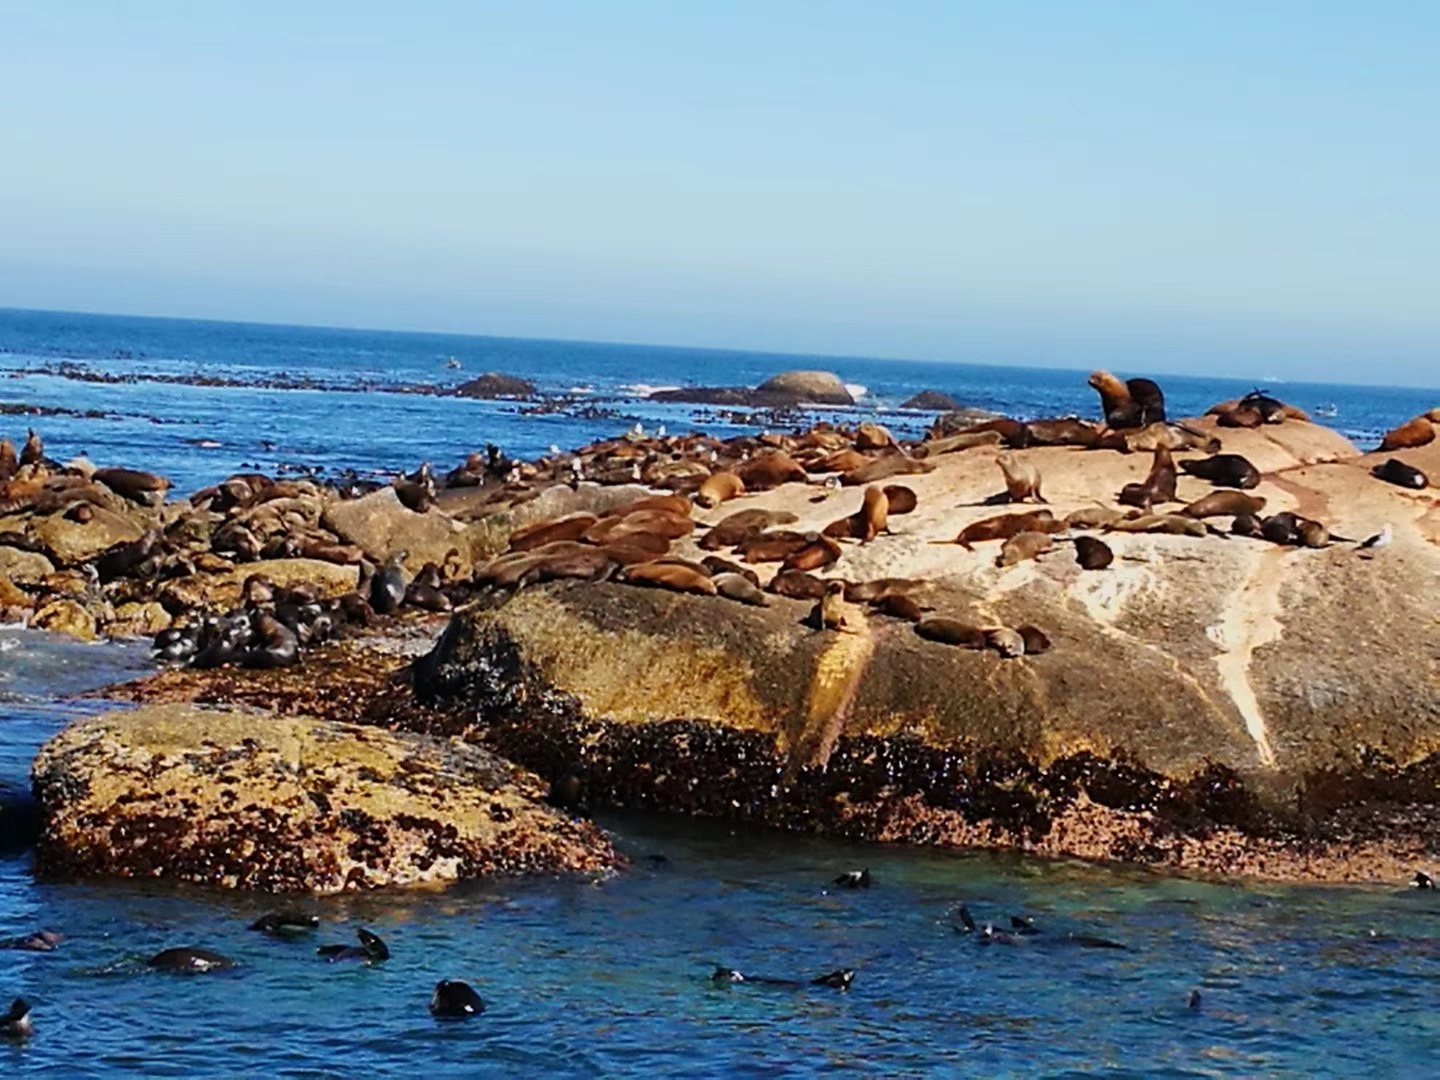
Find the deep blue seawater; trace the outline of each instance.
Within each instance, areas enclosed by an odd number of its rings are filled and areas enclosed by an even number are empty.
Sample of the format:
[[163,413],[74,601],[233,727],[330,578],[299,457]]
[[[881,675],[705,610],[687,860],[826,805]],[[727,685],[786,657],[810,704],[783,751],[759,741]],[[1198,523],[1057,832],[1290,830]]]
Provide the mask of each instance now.
[[[244,930],[272,901],[154,884],[59,885],[34,881],[27,856],[0,858],[0,938],[48,927],[67,936],[54,954],[0,951],[0,1010],[16,994],[33,1002],[37,1034],[25,1044],[0,1044],[0,1074],[57,1076],[503,1076],[1334,1075],[1428,1075],[1439,1050],[1440,901],[1399,888],[1296,888],[1192,880],[1076,863],[847,844],[650,817],[606,818],[635,867],[611,879],[485,883],[442,891],[329,898],[309,904],[325,921],[317,941],[349,942],[362,924],[388,941],[394,958],[377,968],[318,962],[311,942],[277,943]],[[866,389],[861,406],[897,428],[917,431],[929,418],[892,411],[910,393],[938,388],[966,404],[1027,416],[1096,411],[1083,371],[1050,371],[0,311],[0,403],[103,412],[105,417],[0,415],[0,435],[40,429],[53,455],[160,470],[187,492],[243,467],[396,470],[430,460],[443,469],[489,440],[522,457],[612,434],[633,424],[734,431],[686,407],[649,405],[634,396],[638,385],[752,384],[782,369],[821,366]],[[73,697],[144,669],[145,650],[123,645],[84,646],[18,630],[0,630],[0,785],[23,783],[36,748],[69,720],[102,706]],[[1306,409],[1334,405],[1333,424],[1363,444],[1434,402],[1426,392],[1264,382],[1265,389]],[[358,389],[449,384],[491,369],[527,376],[549,394],[580,392],[614,416],[520,416],[515,405]],[[333,389],[294,391],[192,387],[148,381],[112,387],[36,372],[68,363],[110,374],[221,376],[241,382],[307,378]],[[241,962],[234,972],[182,978],[146,972],[143,958],[177,944],[214,948]],[[851,991],[711,985],[714,963],[761,975],[805,978],[842,967],[858,970]],[[436,1024],[424,1008],[437,978],[470,980],[489,1004],[471,1023]],[[1045,932],[1015,944],[982,945],[952,929],[961,900],[984,922],[1029,914]],[[1185,415],[1253,388],[1254,379],[1162,379],[1173,413]],[[865,865],[876,879],[870,891],[834,891],[830,878]],[[1080,948],[1067,934],[1104,936],[1126,949]]]

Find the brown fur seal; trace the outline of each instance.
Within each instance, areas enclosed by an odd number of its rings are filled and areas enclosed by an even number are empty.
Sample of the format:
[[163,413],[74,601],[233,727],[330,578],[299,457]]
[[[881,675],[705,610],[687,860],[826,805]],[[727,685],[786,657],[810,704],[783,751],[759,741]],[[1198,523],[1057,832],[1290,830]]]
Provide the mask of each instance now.
[[912,513],[918,506],[918,496],[912,488],[904,485],[886,485],[883,489],[887,502],[889,515],[896,516]]
[[1248,459],[1238,454],[1218,454],[1211,457],[1180,462],[1179,467],[1187,474],[1206,480],[1219,487],[1229,487],[1248,490],[1258,486],[1261,480],[1261,473]]
[[1177,472],[1171,451],[1163,447],[1157,447],[1154,451],[1150,470],[1144,482],[1139,484],[1128,484],[1123,487],[1118,498],[1122,504],[1149,510],[1154,504],[1176,502],[1176,490]]
[[580,539],[584,533],[598,522],[596,515],[588,513],[578,513],[565,517],[528,526],[512,533],[509,542],[509,551],[514,552],[524,552],[557,541],[575,541]]
[[14,479],[19,469],[18,457],[13,444],[8,438],[0,439],[0,483]]
[[996,446],[1004,441],[1000,433],[992,430],[970,431],[932,440],[928,440],[915,448],[912,455],[917,459],[927,459],[980,446]]
[[1264,535],[1261,521],[1256,515],[1237,515],[1232,524],[1231,531],[1233,535],[1251,538],[1263,539]]
[[1131,515],[1134,511],[1126,511],[1108,507],[1083,507],[1065,516],[1064,523],[1069,528],[1096,528],[1108,526]]
[[844,599],[844,583],[840,581],[826,582],[825,593],[816,603],[809,614],[808,621],[812,628],[848,632],[858,632],[858,618],[851,607]]
[[915,632],[924,639],[944,644],[966,648],[977,649],[985,647],[986,641],[985,631],[975,626],[954,618],[941,616],[931,616],[922,619],[915,624]]
[[874,603],[888,595],[909,595],[927,590],[931,587],[931,583],[923,580],[890,577],[863,582],[846,584],[846,599],[852,602],[863,603]]
[[1025,655],[1040,655],[1050,650],[1052,646],[1051,640],[1045,632],[1031,623],[1015,628],[1022,640]]
[[695,494],[695,503],[706,508],[712,508],[746,493],[746,485],[735,473],[723,470],[714,473],[703,481]]
[[657,559],[665,556],[669,553],[671,545],[669,540],[661,536],[642,532],[629,532],[618,536],[602,546],[603,550],[620,564],[625,565]]
[[824,536],[840,539],[855,539],[863,543],[872,542],[881,532],[886,531],[888,522],[888,500],[883,490],[874,486],[865,489],[861,507],[852,515],[833,522],[822,531]]
[[998,653],[1004,658],[1014,658],[1024,655],[1026,651],[1025,638],[1016,630],[1004,627],[988,628],[984,631],[985,645]]
[[759,454],[735,466],[735,472],[747,491],[762,491],[772,489],[788,482],[808,483],[809,478],[803,467],[786,453],[778,451]]
[[865,467],[842,474],[841,479],[842,486],[861,486],[900,475],[927,473],[936,467],[932,464],[899,454],[892,454],[875,460]]
[[1102,434],[1101,428],[1094,424],[1075,417],[1031,421],[1024,426],[1025,436],[1022,445],[1031,446],[1076,446],[1089,449],[1099,446]]
[[1119,522],[1110,527],[1112,531],[1135,533],[1154,533],[1203,537],[1207,535],[1207,529],[1204,523],[1196,519],[1177,514],[1148,513],[1135,518]]
[[719,593],[716,584],[708,575],[679,564],[654,562],[636,564],[624,568],[617,575],[617,579],[635,585],[666,588],[674,591],[713,596]]
[[872,606],[883,615],[906,620],[912,622],[917,622],[924,617],[925,609],[913,597],[902,594],[886,594]]
[[1149,424],[1166,420],[1163,394],[1159,386],[1150,379],[1136,378],[1123,382],[1111,373],[1102,370],[1093,372],[1087,382],[1099,393],[1105,422],[1111,429],[1118,430],[1141,428]]
[[1180,512],[1190,517],[1199,519],[1221,516],[1256,515],[1265,507],[1267,501],[1264,497],[1247,495],[1236,489],[1226,489],[1212,492],[1183,508]]
[[843,553],[839,544],[831,538],[817,535],[814,539],[785,558],[781,565],[781,571],[798,570],[807,572],[823,568],[836,562]]
[[802,571],[791,570],[777,573],[768,586],[769,591],[777,595],[793,599],[804,600],[817,599],[824,595],[826,584],[824,580]]
[[1152,451],[1162,446],[1169,450],[1200,449],[1209,454],[1214,454],[1222,448],[1218,439],[1180,424],[1172,423],[1154,423],[1140,429],[1123,433],[1124,447],[1128,452]]
[[841,473],[851,471],[869,465],[872,459],[852,448],[829,453],[806,466],[810,473]]
[[1040,503],[1046,502],[1041,493],[1041,476],[1038,469],[1031,463],[1020,461],[1013,453],[1003,452],[997,456],[996,461],[1002,472],[1009,501],[1013,503],[1025,502],[1028,498]]
[[720,597],[721,596],[754,606],[768,606],[770,602],[767,596],[746,576],[735,573],[720,573],[711,578]]
[[1008,567],[1034,558],[1053,549],[1054,543],[1052,536],[1047,533],[1035,531],[1024,531],[1006,540],[996,561],[997,567]]
[[1323,523],[1307,518],[1300,518],[1297,523],[1296,531],[1298,540],[1301,546],[1317,549],[1327,547],[1332,539],[1328,529]]
[[92,479],[130,501],[152,506],[160,503],[171,485],[169,480],[152,473],[120,468],[104,468],[95,470]]
[[1422,490],[1429,486],[1428,478],[1423,471],[1394,458],[1372,468],[1372,475],[1379,479],[1398,486],[1414,490]]
[[1103,541],[1095,537],[1080,535],[1073,540],[1076,548],[1076,560],[1083,570],[1099,570],[1109,567],[1113,562],[1114,557],[1112,549]]
[[1380,452],[1420,447],[1434,441],[1436,434],[1434,424],[1428,415],[1422,414],[1393,429],[1385,434],[1379,448]]
[[810,543],[816,534],[803,533],[787,530],[774,530],[765,532],[744,541],[738,547],[738,553],[743,561],[751,564],[769,562],[782,562],[792,554]]
[[44,464],[44,448],[42,439],[36,431],[30,428],[27,432],[27,439],[21,451],[18,462],[21,467]]
[[980,520],[965,527],[958,535],[955,542],[969,549],[976,543],[999,539],[1008,539],[1024,531],[1061,532],[1065,526],[1055,520],[1053,513],[1046,508],[1022,513],[1001,515]]
[[859,424],[854,441],[855,449],[859,451],[878,450],[899,446],[891,433],[887,428],[877,424],[867,422]]
[[644,496],[615,509],[613,513],[618,516],[625,517],[644,511],[659,511],[685,518],[690,517],[693,507],[691,501],[682,494]]
[[736,546],[774,526],[793,523],[798,519],[794,513],[754,508],[735,512],[718,521],[698,543],[703,550],[717,550]]
[[704,558],[700,563],[712,577],[718,577],[723,574],[737,574],[745,578],[758,587],[760,583],[758,575],[753,571],[736,563],[718,556],[711,555]]
[[662,510],[641,510],[624,516],[612,515],[602,519],[584,532],[583,539],[590,543],[601,545],[635,533],[643,533],[662,537],[668,540],[680,539],[694,530],[694,522],[689,518]]
[[1291,512],[1281,512],[1264,519],[1261,524],[1263,537],[1273,543],[1284,545],[1296,545],[1299,540],[1299,517]]

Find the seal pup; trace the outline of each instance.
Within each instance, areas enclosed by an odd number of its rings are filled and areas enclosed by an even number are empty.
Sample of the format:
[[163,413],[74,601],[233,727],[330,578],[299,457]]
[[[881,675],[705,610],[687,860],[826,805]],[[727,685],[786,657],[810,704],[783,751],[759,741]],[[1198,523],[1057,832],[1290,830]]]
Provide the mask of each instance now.
[[[1001,627],[986,629],[984,633],[985,645],[998,653],[1003,658],[1015,658],[1026,654],[1025,638],[1017,630]],[[1048,648],[1048,638],[1044,639]]]
[[978,627],[954,618],[943,616],[929,616],[915,623],[915,631],[920,637],[930,641],[964,648],[979,649],[984,648],[986,643],[985,631]]
[[1210,517],[1227,516],[1258,515],[1264,508],[1267,501],[1264,497],[1246,495],[1241,491],[1230,489],[1213,492],[1185,506],[1179,513],[1198,519]]
[[287,911],[267,913],[249,925],[248,929],[274,937],[287,938],[299,936],[315,931],[319,925],[319,920],[317,915]]
[[1218,454],[1211,457],[1178,462],[1183,473],[1209,481],[1218,488],[1242,488],[1247,491],[1260,485],[1260,470],[1255,467],[1246,456],[1239,454]]
[[9,1011],[0,1020],[0,1036],[11,1039],[23,1039],[33,1034],[33,1024],[30,1018],[31,1008],[23,998],[16,997],[11,1004]]
[[466,1019],[484,1013],[485,1003],[474,989],[465,982],[442,979],[436,984],[428,1008],[432,1016],[438,1019]]
[[1076,536],[1073,542],[1076,549],[1076,560],[1083,570],[1098,570],[1107,568],[1113,563],[1114,557],[1113,551],[1103,540],[1087,535]]
[[851,623],[852,608],[844,599],[845,582],[836,580],[826,582],[824,595],[813,606],[807,620],[808,624],[815,629],[855,633],[859,632],[858,626]]
[[998,454],[995,460],[1002,472],[1004,479],[1008,501],[1012,503],[1019,503],[1031,499],[1039,503],[1046,503],[1041,493],[1041,476],[1039,470],[1033,464],[1021,461],[1009,451]]
[[335,944],[318,947],[315,953],[330,962],[353,960],[360,960],[369,963],[379,963],[387,960],[391,957],[388,947],[377,935],[365,928],[358,928],[356,932],[360,942],[359,946]]
[[387,561],[384,567],[371,578],[370,587],[369,602],[375,612],[382,615],[391,615],[398,611],[404,600],[408,584],[404,571],[402,567],[408,553],[402,550],[394,553]]
[[871,874],[868,868],[857,870],[852,870],[842,873],[833,880],[833,884],[842,888],[855,889],[869,889],[872,884]]
[[1048,635],[1040,628],[1032,624],[1026,624],[1019,627],[1014,631],[1020,636],[1023,643],[1023,655],[1039,655],[1051,650],[1052,642]]
[[1048,533],[1036,531],[1023,531],[1005,541],[1000,552],[995,561],[997,567],[1007,567],[1033,559],[1053,549],[1054,543],[1052,536]]
[[236,966],[234,961],[218,953],[199,948],[177,947],[165,950],[151,957],[145,964],[151,969],[176,973],[201,973],[232,968]]
[[898,516],[913,512],[918,507],[918,496],[913,489],[905,485],[884,485],[883,490],[887,500],[888,514]]
[[1412,490],[1422,490],[1429,486],[1428,477],[1422,471],[1395,458],[1385,460],[1383,464],[1373,467],[1371,471],[1373,476],[1389,483]]
[[769,606],[769,597],[747,576],[739,573],[723,572],[711,576],[718,595],[746,604],[763,607]]

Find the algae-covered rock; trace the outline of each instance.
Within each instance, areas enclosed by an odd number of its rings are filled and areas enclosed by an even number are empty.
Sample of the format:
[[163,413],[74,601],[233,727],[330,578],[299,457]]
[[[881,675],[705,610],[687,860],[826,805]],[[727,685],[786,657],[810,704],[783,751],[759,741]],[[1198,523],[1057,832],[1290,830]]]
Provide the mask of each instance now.
[[53,514],[33,520],[30,527],[31,536],[61,565],[75,565],[93,560],[105,551],[118,544],[138,540],[146,531],[147,521],[139,512],[119,510],[100,506],[91,506],[88,521],[75,521],[61,513]]
[[532,382],[518,377],[497,373],[487,373],[457,386],[453,392],[456,396],[483,399],[516,399],[532,397],[535,393],[537,388]]
[[75,600],[59,599],[44,605],[37,610],[31,620],[30,626],[34,629],[66,634],[84,641],[93,641],[97,638],[96,616]]
[[43,820],[36,868],[49,876],[163,878],[234,888],[327,893],[349,889],[436,884],[489,875],[603,870],[618,859],[604,835],[591,824],[569,820],[540,801],[546,790],[534,776],[473,745],[310,719],[202,710],[187,706],[155,706],[80,722],[45,744],[35,762],[31,779]]
[[7,546],[0,546],[0,575],[13,583],[34,584],[53,572],[55,567],[44,555]]

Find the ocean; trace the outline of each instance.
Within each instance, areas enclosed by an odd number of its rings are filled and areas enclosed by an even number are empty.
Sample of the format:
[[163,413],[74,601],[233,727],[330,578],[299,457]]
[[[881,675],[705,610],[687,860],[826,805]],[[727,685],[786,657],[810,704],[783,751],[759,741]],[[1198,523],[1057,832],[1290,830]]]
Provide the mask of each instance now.
[[[66,936],[55,953],[0,951],[0,1009],[15,995],[32,1002],[37,1033],[25,1043],[0,1043],[0,1070],[19,1076],[463,1076],[1380,1075],[1427,1072],[1440,1048],[1433,979],[1440,966],[1440,901],[1402,886],[1300,888],[1163,876],[1122,867],[857,844],[656,817],[603,817],[635,867],[609,879],[501,881],[434,891],[325,898],[306,903],[323,921],[315,942],[280,943],[245,930],[274,900],[156,884],[59,885],[34,880],[27,855],[0,858],[0,939],[48,927]],[[846,417],[877,417],[900,433],[919,432],[931,418],[897,409],[915,391],[934,388],[967,405],[1024,417],[1097,412],[1084,372],[129,318],[0,310],[0,435],[39,429],[52,456],[162,471],[184,494],[241,469],[386,475],[429,461],[442,471],[490,441],[521,458],[615,434],[635,424],[730,433],[754,428],[711,410],[644,402],[644,388],[693,384],[751,385],[783,369],[823,367],[863,392]],[[0,631],[0,788],[24,784],[34,750],[68,721],[102,707],[77,695],[146,670],[146,649],[127,643],[86,646],[10,628]],[[1263,381],[1264,390],[1313,411],[1367,448],[1389,427],[1437,403],[1419,391]],[[551,412],[528,415],[520,404],[444,398],[433,391],[489,370],[523,376],[561,403]],[[1160,377],[1173,415],[1192,414],[1254,388],[1260,380]],[[142,960],[171,945],[213,948],[241,962],[232,972],[184,978],[148,972]],[[489,1005],[483,1017],[460,1025],[433,1022],[424,1007],[438,978],[468,980]],[[388,941],[393,959],[375,967],[324,964],[313,944],[351,941],[361,925]],[[857,971],[849,991],[710,982],[713,966],[801,981],[842,967]],[[1003,930],[1012,915],[1033,917],[1040,933],[993,941],[955,931],[958,904]],[[873,889],[835,890],[830,879],[860,866],[872,870]],[[1085,947],[1098,937],[1124,948]]]

